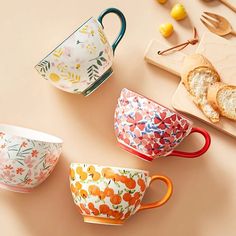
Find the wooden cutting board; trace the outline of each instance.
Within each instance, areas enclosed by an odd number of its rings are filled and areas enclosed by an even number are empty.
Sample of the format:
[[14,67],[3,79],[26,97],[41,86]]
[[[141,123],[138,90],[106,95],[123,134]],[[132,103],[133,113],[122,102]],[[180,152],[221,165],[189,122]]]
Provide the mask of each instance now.
[[[236,85],[236,44],[231,42],[226,39],[213,34],[207,31],[203,36],[195,53],[200,53],[209,59],[216,69],[220,75],[223,82],[231,84]],[[179,111],[193,116],[226,133],[236,138],[236,121],[233,121],[226,118],[222,117],[220,122],[215,124],[208,120],[192,101],[187,91],[182,83],[180,83],[172,98],[172,104],[173,108]],[[180,76],[182,64],[185,56],[185,54],[181,52],[177,52],[167,55],[158,55],[158,51],[169,47],[155,40],[153,40],[148,47],[144,57],[146,61],[172,73],[178,76]]]

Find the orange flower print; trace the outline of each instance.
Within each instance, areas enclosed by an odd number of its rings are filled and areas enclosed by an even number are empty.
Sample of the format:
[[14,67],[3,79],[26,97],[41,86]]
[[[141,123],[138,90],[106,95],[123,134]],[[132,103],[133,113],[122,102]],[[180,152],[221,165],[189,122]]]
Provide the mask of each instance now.
[[39,175],[34,178],[36,179],[40,182],[44,180],[45,179],[47,175],[46,172],[40,171]]
[[100,192],[99,197],[101,200],[105,199],[106,196],[104,192]]
[[106,204],[101,204],[99,207],[99,209],[102,215],[103,214],[107,214],[110,209],[108,205]]
[[31,154],[33,158],[34,157],[37,157],[38,153],[38,151],[36,150],[32,150]]
[[7,171],[3,171],[3,172],[0,176],[1,178],[6,179],[9,181],[12,181],[13,177],[15,177],[15,175],[10,172],[12,171],[9,170],[5,170]]
[[110,168],[103,168],[102,171],[102,175],[106,178],[110,179],[114,178],[115,175],[112,169]]
[[16,171],[16,173],[22,175],[22,174],[24,171],[24,169],[22,168],[17,168]]
[[116,210],[114,212],[113,210],[112,216],[116,219],[121,219],[123,217],[123,213]]
[[26,147],[27,146],[27,142],[23,141],[25,142],[22,142],[21,147]]
[[114,190],[112,188],[106,187],[104,191],[104,194],[108,197],[112,197],[110,196],[114,195]]
[[129,202],[131,198],[132,197],[130,193],[129,194],[128,192],[123,195],[123,200],[127,202]]
[[71,167],[70,172],[70,177],[73,181],[75,178],[75,172]]
[[128,179],[127,183],[126,181],[125,183],[126,187],[130,189],[134,189],[136,186],[136,182],[132,179]]
[[87,173],[85,172],[81,172],[80,175],[80,179],[83,181],[87,179]]
[[138,185],[139,185],[142,192],[144,192],[146,188],[145,183],[143,180],[144,179],[138,179]]
[[77,190],[73,184],[72,185],[71,183],[70,188],[73,193],[76,193]]
[[114,194],[116,195],[111,196],[110,200],[112,204],[117,205],[121,203],[122,199],[118,194]]
[[92,210],[95,208],[93,203],[89,202],[91,203],[88,203],[88,207],[91,211]]
[[57,156],[51,154],[47,154],[45,158],[45,162],[50,165],[54,165],[57,161]]
[[5,165],[4,169],[7,170],[12,170],[14,168],[10,165]]
[[25,159],[25,164],[28,166],[26,167],[32,168],[35,162],[35,159],[32,158],[31,155],[27,156]]
[[4,149],[6,146],[6,144],[4,144],[0,146],[1,149]]
[[95,208],[92,210],[93,215],[95,215],[95,216],[99,215],[99,210]]
[[86,208],[84,204],[83,205],[81,202],[80,207],[83,211],[84,212],[88,215],[90,215],[90,210]]
[[96,172],[93,172],[92,175],[92,177],[94,181],[98,181],[99,180],[101,176],[100,173]]
[[129,201],[129,205],[134,205],[136,201],[136,198],[132,197],[131,198]]
[[91,195],[98,196],[100,195],[100,191],[99,187],[98,187],[95,185],[90,185],[88,189],[88,190]]
[[81,189],[79,195],[83,198],[87,198],[88,194],[86,190]]
[[32,183],[32,179],[28,178],[30,179],[26,179],[25,182],[27,184],[31,184]]

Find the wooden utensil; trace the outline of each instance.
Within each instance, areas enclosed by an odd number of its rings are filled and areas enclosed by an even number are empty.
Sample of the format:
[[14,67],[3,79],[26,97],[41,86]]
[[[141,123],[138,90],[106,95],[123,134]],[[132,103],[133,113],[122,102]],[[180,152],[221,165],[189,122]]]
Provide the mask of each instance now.
[[[235,12],[236,12],[236,7],[227,0],[219,0],[220,2],[224,4],[229,8]],[[205,0],[203,1],[208,1],[208,2],[213,0]]]
[[[209,32],[206,32],[203,36],[195,53],[200,53],[207,57],[212,63],[220,75],[222,82],[234,85],[236,84],[236,69],[235,65],[236,57],[235,50],[236,52],[236,44],[216,35]],[[203,121],[217,129],[230,135],[236,138],[236,122],[223,117],[222,116],[220,122],[214,124],[209,121],[197,107],[193,102],[183,84],[179,82],[179,85],[172,98],[172,104],[173,108],[179,111],[187,114],[199,119]],[[158,55],[158,51],[169,47],[161,43],[156,40],[153,40],[148,47],[144,57],[146,61],[172,73],[178,76],[180,76],[183,61],[186,54],[178,51],[171,54],[165,55]]]
[[230,34],[232,34],[236,36],[236,31],[234,31],[231,25],[227,19],[219,15],[212,13],[208,12],[204,12],[200,19],[201,21],[211,32],[216,34],[220,36],[224,36]]

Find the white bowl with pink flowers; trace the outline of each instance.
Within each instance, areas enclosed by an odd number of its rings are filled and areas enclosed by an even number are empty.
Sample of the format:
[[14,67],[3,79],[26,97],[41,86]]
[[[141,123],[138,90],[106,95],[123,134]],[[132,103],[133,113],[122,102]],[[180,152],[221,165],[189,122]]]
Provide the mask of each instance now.
[[42,183],[48,177],[55,167],[61,154],[63,141],[59,138],[45,133],[25,128],[10,125],[0,124],[0,188],[1,188],[13,191],[26,193],[31,191],[35,187]]

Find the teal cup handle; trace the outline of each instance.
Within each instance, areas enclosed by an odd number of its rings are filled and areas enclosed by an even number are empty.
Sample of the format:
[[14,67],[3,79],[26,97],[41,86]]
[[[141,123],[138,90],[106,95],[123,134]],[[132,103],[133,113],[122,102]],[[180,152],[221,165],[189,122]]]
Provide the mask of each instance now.
[[112,45],[113,53],[114,53],[117,46],[123,37],[125,33],[126,29],[126,21],[125,17],[121,11],[115,8],[109,8],[105,10],[99,15],[98,20],[104,29],[104,27],[102,22],[104,17],[104,16],[110,13],[112,13],[116,14],[119,18],[121,22],[121,29],[117,37],[113,43]]

